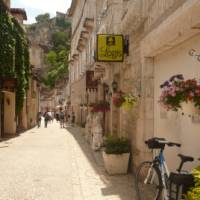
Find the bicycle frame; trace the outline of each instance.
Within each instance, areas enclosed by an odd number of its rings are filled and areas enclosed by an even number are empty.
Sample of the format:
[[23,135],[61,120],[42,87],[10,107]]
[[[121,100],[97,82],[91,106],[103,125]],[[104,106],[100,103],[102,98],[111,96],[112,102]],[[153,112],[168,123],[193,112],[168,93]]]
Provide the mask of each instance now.
[[[153,153],[153,157],[152,161],[146,161],[142,163],[138,169],[137,177],[141,176],[143,181],[143,184],[150,184],[154,186],[152,189],[156,192],[153,193],[154,200],[170,200],[171,198],[182,199],[183,191],[182,193],[183,188],[182,183],[180,186],[178,181],[176,184],[176,175],[177,174],[181,174],[182,170],[182,167],[184,163],[190,161],[190,162],[194,160],[194,158],[180,154],[178,155],[181,159],[181,161],[178,169],[174,176],[172,175],[175,173],[170,173],[166,162],[164,157],[164,153],[165,145],[172,147],[174,146],[179,147],[182,145],[177,143],[167,141],[163,138],[152,138],[144,142],[147,144],[149,149],[154,150]],[[142,167],[147,167],[149,171],[145,171],[145,174],[139,174],[141,173],[141,169],[146,169]],[[179,176],[177,179],[179,181],[181,181],[182,179],[179,180]],[[138,184],[139,188],[141,186]],[[142,189],[145,187],[141,188]]]
[[[159,155],[155,157],[154,161],[149,169],[146,177],[144,181],[145,184],[147,184],[147,182],[151,173],[151,171],[152,169],[155,164],[158,165],[159,169],[160,169],[162,182],[163,188],[163,200],[169,200],[167,187],[166,182],[166,175],[168,179],[169,178],[169,174],[170,174],[167,164],[164,157],[163,150],[160,150],[160,151]],[[155,174],[153,174],[151,179],[150,182],[152,184],[154,180]]]
[[162,183],[163,187],[163,200],[169,200],[168,193],[168,189],[166,183],[166,175],[168,179],[169,178],[169,174],[170,174],[167,164],[164,157],[163,150],[160,150],[160,151],[159,155],[154,159],[157,159],[159,162],[159,167],[161,174]]

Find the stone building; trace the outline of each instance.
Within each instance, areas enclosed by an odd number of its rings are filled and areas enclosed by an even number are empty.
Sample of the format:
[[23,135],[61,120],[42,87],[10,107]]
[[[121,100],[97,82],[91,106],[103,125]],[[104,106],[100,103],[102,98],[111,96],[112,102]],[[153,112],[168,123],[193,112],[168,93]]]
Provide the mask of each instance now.
[[72,4],[68,14],[72,19],[71,47],[71,52],[69,60],[69,70],[70,72],[69,77],[71,104],[71,106],[76,116],[76,121],[79,125],[85,121],[85,110],[81,109],[81,104],[86,104],[90,102],[95,101],[97,95],[96,88],[90,88],[86,89],[86,70],[93,66],[94,62],[94,42],[95,38],[94,31],[94,26],[95,8],[95,0],[91,0],[87,1],[72,1]]
[[[33,75],[29,77],[29,86],[26,92],[23,104],[23,107],[21,111],[17,116],[16,111],[16,96],[15,92],[11,92],[6,90],[3,91],[3,96],[4,102],[1,104],[4,105],[4,109],[1,110],[1,115],[3,119],[4,117],[4,125],[2,129],[2,136],[4,136],[15,135],[17,131],[25,130],[32,127],[37,124],[36,123],[36,114],[38,110],[39,98],[39,90],[38,79],[37,81],[33,74],[34,73],[30,73]],[[26,35],[26,31],[24,26],[23,23],[24,20],[27,20],[27,18],[25,10],[20,8],[10,8],[10,1],[4,1],[6,4],[7,8],[10,13],[18,22],[24,30],[24,31]],[[16,81],[15,84],[16,86]],[[1,121],[2,123],[2,118]]]
[[[80,1],[73,0],[69,13],[72,18],[72,37],[70,63],[70,74],[71,100],[78,117],[80,114],[79,104],[86,101],[87,92],[86,87],[86,70],[94,71],[94,79],[98,80],[98,89],[93,100],[97,101],[104,96],[110,101],[111,110],[106,118],[107,132],[120,136],[128,137],[131,141],[132,147],[132,167],[136,166],[142,161],[151,156],[151,153],[144,144],[145,140],[153,136],[164,137],[172,141],[180,142],[183,146],[179,149],[171,148],[166,149],[166,156],[170,169],[176,169],[178,161],[176,154],[179,152],[199,158],[200,149],[198,143],[200,136],[198,133],[200,129],[199,115],[195,121],[190,116],[184,115],[179,112],[166,111],[162,109],[158,102],[160,94],[160,85],[172,76],[176,74],[183,74],[185,78],[195,78],[199,80],[199,74],[200,70],[199,66],[200,18],[199,8],[200,4],[199,0],[136,0],[132,1],[112,0],[96,1],[92,0]],[[99,62],[95,61],[94,57],[96,49],[96,34],[123,34],[125,41],[130,45],[122,63],[106,62]],[[130,92],[134,95],[139,97],[137,104],[129,113],[120,108],[115,108],[112,104],[112,84],[114,80],[117,83],[118,89],[126,93]],[[107,90],[103,89],[104,84],[108,86]],[[187,166],[190,169],[195,163]],[[89,23],[91,27],[84,26]]]
[[[26,117],[27,113],[24,112],[24,108],[26,107],[26,102],[24,99],[24,106],[23,110],[19,113],[19,115],[16,114],[16,90],[15,92],[17,80],[15,80],[11,78],[4,78],[4,79],[1,84],[3,84],[3,88],[1,102],[1,107],[0,111],[1,115],[1,132],[0,136],[6,137],[11,136],[16,134],[17,128],[22,128],[22,127],[26,121]],[[24,9],[18,8],[10,8],[10,2],[9,0],[3,2],[5,3],[8,13],[11,15],[17,20],[21,27],[23,27],[23,21],[27,19],[26,13]],[[27,126],[23,127],[26,128]]]

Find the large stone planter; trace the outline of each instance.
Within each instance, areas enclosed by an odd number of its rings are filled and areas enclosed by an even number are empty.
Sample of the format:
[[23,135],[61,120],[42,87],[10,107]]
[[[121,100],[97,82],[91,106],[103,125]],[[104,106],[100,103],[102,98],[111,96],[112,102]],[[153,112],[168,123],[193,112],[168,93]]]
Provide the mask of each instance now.
[[130,153],[118,154],[106,154],[104,150],[103,152],[103,156],[104,164],[105,168],[109,175],[122,174],[126,174],[128,169],[128,165],[129,161]]

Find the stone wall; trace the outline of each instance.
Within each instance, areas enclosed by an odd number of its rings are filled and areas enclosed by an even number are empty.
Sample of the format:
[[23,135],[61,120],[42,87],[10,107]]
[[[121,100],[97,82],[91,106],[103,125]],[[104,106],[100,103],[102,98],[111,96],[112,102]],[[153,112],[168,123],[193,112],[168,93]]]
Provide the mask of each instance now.
[[[94,69],[95,64],[98,64],[105,68],[105,72],[100,81],[109,85],[111,91],[112,80],[118,81],[119,89],[127,93],[130,92],[138,97],[138,104],[129,112],[114,107],[110,98],[111,110],[107,119],[108,129],[113,134],[130,138],[132,145],[132,169],[136,166],[143,160],[151,156],[151,152],[144,145],[145,140],[155,135],[154,130],[154,105],[155,101],[154,96],[155,85],[154,80],[154,56],[169,49],[195,34],[198,33],[198,29],[199,15],[197,11],[200,3],[196,0],[192,1],[180,0],[145,0],[125,1],[115,0],[117,1],[106,0],[104,1],[96,1],[96,18],[93,32],[95,38],[95,33],[104,33],[117,34],[121,33],[128,36],[129,40],[129,55],[126,55],[123,63],[94,63],[89,69]],[[82,88],[77,83],[76,87],[72,86],[78,91]],[[188,18],[192,12],[193,9],[193,14]],[[76,97],[71,96],[73,100]],[[86,54],[87,59],[90,57]]]

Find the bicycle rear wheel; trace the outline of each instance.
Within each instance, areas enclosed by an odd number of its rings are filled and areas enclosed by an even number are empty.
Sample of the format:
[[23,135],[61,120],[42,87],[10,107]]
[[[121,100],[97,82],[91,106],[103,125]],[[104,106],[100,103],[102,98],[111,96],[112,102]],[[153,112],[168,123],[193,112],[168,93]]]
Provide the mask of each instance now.
[[139,199],[142,200],[161,200],[162,187],[162,183],[160,171],[159,171],[158,167],[152,165],[152,162],[147,161],[142,163],[141,164],[138,169],[136,175],[136,183],[138,194]]

